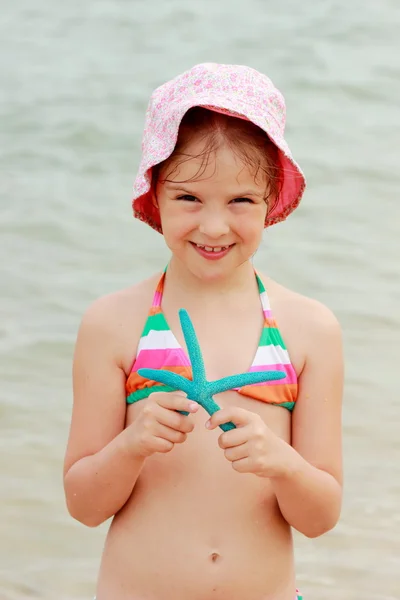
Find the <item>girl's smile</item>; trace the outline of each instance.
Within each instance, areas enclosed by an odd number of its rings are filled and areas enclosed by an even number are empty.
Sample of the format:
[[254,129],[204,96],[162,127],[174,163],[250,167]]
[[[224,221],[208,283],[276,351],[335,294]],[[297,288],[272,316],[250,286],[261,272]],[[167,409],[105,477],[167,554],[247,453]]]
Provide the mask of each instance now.
[[[179,258],[188,269],[202,278],[217,277],[227,274],[246,261],[256,252],[262,237],[267,209],[266,196],[269,181],[262,170],[258,175],[236,155],[229,145],[223,142],[210,154],[204,158],[205,139],[193,139],[185,146],[184,161],[179,156],[168,168],[168,173],[161,172],[156,189],[156,201],[159,208],[164,237],[174,256]],[[202,271],[207,264],[207,271]]]
[[226,256],[233,247],[235,245],[233,244],[226,246],[207,246],[201,245],[191,242],[194,249],[202,256],[208,260],[217,260],[222,258]]

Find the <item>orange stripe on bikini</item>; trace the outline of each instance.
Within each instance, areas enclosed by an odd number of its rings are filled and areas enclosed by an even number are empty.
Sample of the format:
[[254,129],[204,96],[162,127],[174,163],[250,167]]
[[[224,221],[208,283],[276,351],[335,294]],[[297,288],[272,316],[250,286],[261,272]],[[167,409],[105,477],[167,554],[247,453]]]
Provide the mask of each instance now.
[[275,404],[280,404],[288,402],[295,402],[297,397],[298,388],[297,384],[274,384],[276,385],[264,386],[245,386],[240,389],[240,393],[243,395],[263,402]]
[[[142,389],[154,386],[159,384],[155,381],[144,378],[134,371],[130,373],[130,374],[126,382],[126,389],[127,395],[136,391]],[[163,367],[162,370],[170,371],[191,380],[192,378],[192,372],[191,367],[185,366],[178,366],[174,367]]]

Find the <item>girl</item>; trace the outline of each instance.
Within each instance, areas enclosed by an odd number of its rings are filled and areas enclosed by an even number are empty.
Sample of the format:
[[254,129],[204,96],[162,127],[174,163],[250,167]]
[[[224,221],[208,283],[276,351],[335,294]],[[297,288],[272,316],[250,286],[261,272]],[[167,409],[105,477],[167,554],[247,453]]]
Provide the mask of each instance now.
[[[66,500],[71,515],[85,525],[96,526],[113,517],[103,554],[97,587],[97,600],[290,600],[297,599],[291,528],[311,538],[332,530],[339,518],[342,492],[341,415],[343,374],[340,326],[330,311],[319,303],[292,292],[253,268],[251,260],[261,241],[264,228],[284,219],[299,204],[306,181],[283,138],[285,115],[284,100],[267,77],[245,66],[204,64],[195,67],[155,90],[146,115],[142,162],[134,185],[133,214],[163,234],[172,255],[165,271],[127,289],[99,299],[86,311],[79,331],[74,360],[74,404],[64,474]],[[178,320],[179,308],[187,309],[198,335],[208,380],[248,371],[277,369],[285,373],[285,379],[224,392],[215,398],[221,408],[211,419],[197,403],[180,392],[139,376],[140,367],[167,369],[190,378],[191,368]],[[220,425],[232,421],[237,428],[221,433]]]

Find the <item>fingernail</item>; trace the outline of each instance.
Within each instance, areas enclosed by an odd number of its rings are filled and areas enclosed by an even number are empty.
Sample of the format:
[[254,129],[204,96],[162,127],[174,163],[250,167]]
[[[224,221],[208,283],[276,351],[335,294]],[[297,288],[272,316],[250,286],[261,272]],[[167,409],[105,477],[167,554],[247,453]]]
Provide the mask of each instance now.
[[205,427],[209,429],[211,426],[211,420],[208,420],[205,425]]
[[191,402],[189,406],[190,410],[193,411],[197,410],[199,405],[197,403],[193,402]]

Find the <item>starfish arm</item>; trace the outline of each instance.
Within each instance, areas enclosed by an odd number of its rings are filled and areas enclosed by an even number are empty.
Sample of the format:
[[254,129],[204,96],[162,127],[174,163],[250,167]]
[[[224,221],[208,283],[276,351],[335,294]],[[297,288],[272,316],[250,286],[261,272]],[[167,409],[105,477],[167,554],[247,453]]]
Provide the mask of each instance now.
[[198,386],[206,382],[206,377],[204,365],[200,347],[197,338],[192,322],[186,310],[181,308],[179,311],[179,315],[181,326],[188,352],[192,367],[193,379]]
[[[219,405],[215,401],[209,392],[211,387],[211,383],[207,382],[206,384],[207,392],[205,396],[202,400],[202,405],[206,412],[211,416],[216,412],[220,410]],[[237,427],[231,422],[220,425],[220,428],[224,431],[228,431]]]
[[[207,393],[203,399],[202,400],[202,405],[206,412],[211,416],[216,412],[220,410],[220,407],[215,401],[211,395]],[[209,389],[209,383],[207,383],[207,389]]]
[[225,432],[236,428],[236,427],[232,422],[228,422],[220,425],[220,429],[221,429]]
[[172,372],[164,370],[143,368],[138,370],[138,374],[143,377],[147,379],[152,380],[164,384],[177,390],[180,390],[184,392],[191,398],[192,382],[184,377]]
[[287,375],[281,371],[253,371],[255,372],[246,373],[230,376],[210,382],[210,392],[213,394],[219,393],[236,388],[263,382],[282,379]]

